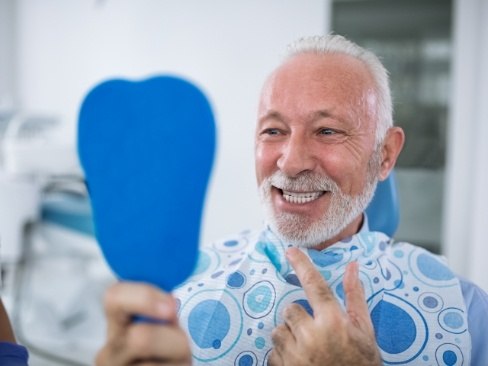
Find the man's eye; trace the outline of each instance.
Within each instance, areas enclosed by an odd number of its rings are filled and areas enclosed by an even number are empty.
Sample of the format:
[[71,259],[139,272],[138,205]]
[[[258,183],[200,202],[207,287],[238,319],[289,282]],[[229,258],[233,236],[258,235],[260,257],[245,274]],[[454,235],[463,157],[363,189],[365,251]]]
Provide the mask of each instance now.
[[323,135],[331,135],[336,134],[336,131],[332,130],[334,129],[326,128],[322,128],[324,129],[320,129],[319,133]]
[[280,131],[278,129],[274,128],[269,128],[263,131],[263,133],[267,135],[279,135],[280,133]]

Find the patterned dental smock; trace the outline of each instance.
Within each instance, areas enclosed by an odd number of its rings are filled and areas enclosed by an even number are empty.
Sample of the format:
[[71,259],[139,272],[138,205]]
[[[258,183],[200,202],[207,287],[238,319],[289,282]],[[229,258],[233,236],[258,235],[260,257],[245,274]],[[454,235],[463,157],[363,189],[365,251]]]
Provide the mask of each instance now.
[[[303,249],[334,292],[340,304],[344,306],[343,278],[346,265],[353,260],[359,263],[359,276],[364,288],[383,362],[387,365],[471,365],[471,338],[468,329],[467,312],[459,280],[440,258],[423,249],[407,243],[395,243],[383,233],[369,231],[366,222],[360,232],[321,251]],[[265,365],[272,346],[271,331],[282,322],[282,309],[292,302],[300,304],[312,315],[312,310],[297,277],[284,254],[289,245],[281,241],[268,227],[260,232],[245,231],[238,235],[200,249],[199,262],[193,276],[174,292],[179,308],[180,324],[188,333],[195,365],[229,365],[244,366]]]

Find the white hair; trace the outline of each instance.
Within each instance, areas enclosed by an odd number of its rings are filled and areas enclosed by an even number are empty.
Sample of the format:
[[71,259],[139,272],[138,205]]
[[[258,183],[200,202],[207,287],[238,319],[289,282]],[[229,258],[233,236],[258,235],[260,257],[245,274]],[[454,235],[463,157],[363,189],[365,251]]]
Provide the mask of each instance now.
[[393,126],[392,107],[392,101],[389,83],[389,77],[387,71],[377,56],[372,52],[363,48],[342,36],[329,34],[329,35],[316,36],[301,38],[295,41],[288,46],[287,58],[289,58],[299,54],[308,53],[322,54],[339,53],[351,56],[363,62],[371,74],[374,80],[377,100],[376,114],[377,118],[376,129],[376,143],[379,144],[383,141],[388,129]]

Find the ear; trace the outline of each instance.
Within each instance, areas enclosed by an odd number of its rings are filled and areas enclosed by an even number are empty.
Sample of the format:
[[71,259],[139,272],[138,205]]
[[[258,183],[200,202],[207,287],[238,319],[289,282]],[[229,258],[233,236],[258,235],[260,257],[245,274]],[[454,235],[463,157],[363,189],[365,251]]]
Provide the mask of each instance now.
[[383,143],[382,150],[382,159],[379,174],[379,180],[381,181],[385,180],[388,176],[390,172],[394,167],[398,157],[403,147],[405,139],[405,135],[403,129],[396,126],[392,127],[388,130]]

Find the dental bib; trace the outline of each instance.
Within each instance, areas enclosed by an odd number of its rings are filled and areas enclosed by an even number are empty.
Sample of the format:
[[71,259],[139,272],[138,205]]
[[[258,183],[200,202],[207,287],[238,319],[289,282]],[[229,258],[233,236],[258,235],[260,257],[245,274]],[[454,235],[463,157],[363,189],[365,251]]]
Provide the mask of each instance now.
[[169,291],[186,279],[194,269],[198,247],[202,209],[206,190],[213,162],[215,146],[215,125],[210,105],[204,95],[196,86],[180,78],[168,76],[160,76],[137,82],[122,80],[109,80],[97,86],[87,95],[82,104],[79,116],[78,135],[78,149],[88,188],[92,207],[96,236],[108,264],[121,279],[147,282]]
[[[470,365],[471,344],[464,301],[458,280],[440,258],[418,247],[405,243],[393,243],[389,237],[381,233],[368,231],[367,222],[359,233],[322,251],[309,250],[305,252],[328,283],[340,303],[344,308],[344,292],[342,283],[346,265],[352,261],[359,262],[359,276],[364,288],[384,365]],[[301,305],[312,315],[312,310],[296,275],[284,255],[289,245],[281,241],[267,228],[261,232],[245,232],[201,249],[197,268],[193,276],[175,291],[179,306],[180,325],[187,330],[193,353],[194,365],[266,365],[272,347],[271,331],[283,322],[281,314],[285,306],[293,302]]]

